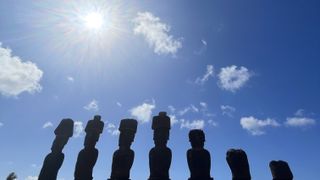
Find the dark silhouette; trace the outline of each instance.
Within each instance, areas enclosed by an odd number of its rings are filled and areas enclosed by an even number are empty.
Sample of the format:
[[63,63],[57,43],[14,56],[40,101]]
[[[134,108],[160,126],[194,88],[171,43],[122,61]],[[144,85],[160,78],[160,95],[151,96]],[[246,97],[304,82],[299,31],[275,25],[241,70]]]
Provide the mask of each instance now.
[[17,175],[13,172],[12,172],[7,176],[6,180],[16,180],[17,179]]
[[86,126],[85,130],[86,134],[84,144],[84,149],[83,149],[79,152],[76,164],[76,168],[74,174],[75,180],[91,180],[93,179],[92,174],[93,168],[95,164],[98,157],[98,151],[95,147],[96,144],[99,139],[100,134],[103,132],[104,124],[103,120],[102,122],[101,120],[101,116],[97,115],[95,115],[93,120],[89,120]]
[[64,155],[62,151],[64,147],[67,143],[69,139],[73,134],[73,129],[74,123],[72,119],[63,119],[55,130],[54,132],[56,136],[53,142],[51,149],[51,153],[48,154],[45,159],[41,170],[40,173],[38,180],[55,180],[57,179],[57,175],[59,170],[62,165],[64,159]]
[[191,144],[192,148],[187,151],[187,156],[188,164],[190,172],[190,176],[189,180],[212,180],[214,179],[210,176],[211,162],[210,152],[205,149],[204,150],[205,135],[203,131],[199,129],[194,129],[189,132],[189,140]]
[[170,180],[169,175],[169,170],[171,163],[172,155],[171,151],[167,146],[167,142],[169,139],[169,131],[171,127],[170,124],[170,119],[166,114],[166,112],[160,112],[158,116],[154,116],[153,119],[152,124],[152,128],[154,131],[153,138],[155,145],[155,147],[151,149],[149,153],[149,157],[150,175],[149,180]]
[[130,170],[132,166],[134,159],[134,151],[129,148],[134,140],[134,139],[137,128],[137,121],[134,119],[123,119],[120,124],[119,131],[120,131],[119,144],[119,149],[115,151],[113,155],[112,168],[111,176],[109,180],[130,180]]
[[271,161],[269,164],[270,169],[273,177],[273,180],[291,180],[293,179],[293,175],[287,162],[279,160],[280,161]]
[[243,150],[239,149],[232,149],[228,150],[226,159],[229,166],[231,170],[232,174],[232,179],[235,180],[250,180],[251,178],[249,165],[246,153]]

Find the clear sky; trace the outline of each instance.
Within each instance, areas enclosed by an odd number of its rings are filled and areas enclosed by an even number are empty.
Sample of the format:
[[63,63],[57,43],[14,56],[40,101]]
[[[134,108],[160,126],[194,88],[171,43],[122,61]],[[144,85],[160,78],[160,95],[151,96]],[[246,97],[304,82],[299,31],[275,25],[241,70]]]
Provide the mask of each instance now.
[[64,150],[65,160],[59,172],[59,179],[72,180],[78,152],[83,148],[84,135],[83,130],[87,121],[98,113],[106,124],[97,146],[100,154],[94,169],[94,179],[105,179],[110,177],[112,154],[118,147],[118,126],[121,119],[131,117],[139,121],[138,130],[132,148],[135,152],[135,158],[131,173],[132,180],[148,179],[148,152],[153,146],[151,124],[152,117],[160,111],[167,111],[171,117],[172,123],[169,145],[173,153],[170,175],[173,180],[188,179],[189,173],[185,152],[191,147],[188,141],[189,129],[200,128],[206,132],[205,147],[210,151],[212,160],[211,174],[217,180],[231,179],[231,174],[225,159],[226,151],[230,148],[243,148],[247,153],[253,179],[270,180],[269,161],[282,159],[288,162],[296,179],[317,180],[320,175],[319,157],[320,81],[320,0],[300,1],[215,0],[191,1],[173,0],[151,1],[130,1],[76,0],[62,1],[0,0],[0,138],[1,145],[0,162],[0,179],[4,179],[12,170],[18,174],[19,179],[33,180],[37,178],[45,156],[49,153],[54,136],[53,130],[63,118],[72,118],[76,123],[74,136],[69,141]]

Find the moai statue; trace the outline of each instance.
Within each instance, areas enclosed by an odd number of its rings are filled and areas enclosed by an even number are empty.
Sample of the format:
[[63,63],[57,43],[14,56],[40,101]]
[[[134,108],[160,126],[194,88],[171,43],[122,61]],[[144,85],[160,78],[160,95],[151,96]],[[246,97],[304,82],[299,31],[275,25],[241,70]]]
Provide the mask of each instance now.
[[41,170],[39,176],[38,180],[55,180],[57,179],[57,175],[59,170],[62,165],[64,159],[64,155],[62,151],[64,147],[67,143],[70,137],[72,137],[73,133],[73,128],[74,124],[73,120],[69,119],[63,119],[55,130],[54,132],[56,136],[53,142],[51,149],[51,153],[48,154],[45,159]]
[[231,170],[232,174],[232,179],[235,180],[251,180],[250,170],[246,152],[240,149],[231,149],[229,150],[228,150],[226,159],[229,166]]
[[269,164],[270,169],[273,177],[273,180],[291,180],[293,179],[293,175],[287,162],[279,160],[280,161],[271,161]]
[[12,172],[7,176],[6,180],[16,180],[18,178],[16,174],[13,172]]
[[95,164],[98,157],[98,151],[95,147],[96,144],[99,139],[100,134],[103,132],[104,124],[103,120],[102,122],[101,120],[101,116],[97,115],[95,115],[93,120],[89,120],[86,126],[85,130],[86,134],[84,144],[84,149],[83,149],[79,152],[76,164],[76,166],[74,174],[75,180],[91,180],[93,179],[92,174],[93,168]]
[[189,132],[189,140],[191,144],[192,148],[187,151],[187,156],[188,164],[191,176],[188,180],[212,180],[214,179],[210,176],[211,162],[210,152],[205,149],[204,150],[205,135],[203,131],[199,129],[194,129]]
[[134,151],[129,148],[134,140],[135,134],[137,130],[137,121],[134,119],[123,119],[120,124],[119,131],[120,131],[119,144],[119,149],[115,151],[113,155],[112,168],[111,176],[109,180],[130,180],[130,170],[132,166],[134,159]]
[[172,155],[171,151],[167,146],[167,142],[169,139],[170,122],[170,118],[167,116],[166,112],[160,112],[158,116],[154,116],[153,119],[152,124],[152,128],[154,131],[153,138],[155,145],[155,147],[151,149],[149,153],[149,157],[150,175],[149,180],[170,180],[169,175],[169,170],[171,163]]

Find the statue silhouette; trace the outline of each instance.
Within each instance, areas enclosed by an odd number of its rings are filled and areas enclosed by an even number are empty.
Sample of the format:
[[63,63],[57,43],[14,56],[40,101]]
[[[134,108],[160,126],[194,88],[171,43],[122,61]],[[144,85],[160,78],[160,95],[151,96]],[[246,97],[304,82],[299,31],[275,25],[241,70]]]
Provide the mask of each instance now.
[[270,169],[273,177],[273,180],[291,180],[293,179],[293,175],[287,162],[279,160],[280,161],[271,161],[269,164]]
[[50,153],[46,156],[41,170],[39,176],[38,180],[55,180],[57,179],[57,175],[59,170],[62,165],[64,159],[64,155],[62,151],[64,147],[67,143],[69,138],[73,135],[73,129],[74,123],[72,119],[63,119],[55,130],[54,132],[56,136],[53,142],[51,149],[51,153]]
[[167,142],[169,139],[170,122],[170,118],[167,116],[166,112],[160,112],[158,116],[154,116],[153,119],[152,124],[152,128],[154,131],[153,138],[155,145],[155,147],[151,149],[149,153],[149,157],[150,175],[149,180],[170,180],[169,175],[169,170],[171,163],[172,155],[171,151],[167,146]]
[[86,126],[85,130],[86,134],[84,144],[84,149],[83,149],[79,152],[76,164],[76,166],[74,174],[75,180],[91,180],[93,179],[92,174],[93,168],[95,164],[98,157],[98,151],[95,147],[96,144],[99,139],[100,134],[103,132],[104,124],[103,120],[102,122],[101,120],[101,116],[97,115],[95,115],[93,120],[89,120]]
[[231,170],[232,174],[232,179],[235,180],[250,180],[251,178],[249,165],[246,153],[243,150],[239,149],[232,149],[228,150],[226,159],[229,166]]
[[12,172],[7,176],[6,180],[16,180],[18,178],[16,174],[13,172]]
[[189,140],[191,144],[192,148],[187,151],[187,156],[188,164],[191,176],[188,180],[213,180],[213,179],[210,175],[211,163],[211,159],[210,154],[205,148],[204,150],[205,135],[203,131],[199,129],[194,129],[189,132]]
[[137,121],[134,119],[123,119],[120,124],[119,131],[120,131],[119,144],[119,149],[115,151],[113,155],[112,168],[111,176],[109,180],[130,180],[130,170],[132,166],[134,159],[134,151],[129,148],[134,140],[134,139],[137,128]]

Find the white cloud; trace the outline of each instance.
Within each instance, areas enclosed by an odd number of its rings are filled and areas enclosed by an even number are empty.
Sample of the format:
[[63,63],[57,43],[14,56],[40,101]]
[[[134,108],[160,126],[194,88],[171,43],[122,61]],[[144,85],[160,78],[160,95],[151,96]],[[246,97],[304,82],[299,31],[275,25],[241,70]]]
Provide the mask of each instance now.
[[171,127],[175,124],[179,123],[179,121],[176,117],[175,115],[169,115],[170,119]]
[[151,119],[152,114],[152,110],[156,107],[154,101],[151,103],[144,103],[135,107],[130,110],[131,115],[137,118],[139,122],[144,123],[149,122]]
[[303,109],[298,109],[295,113],[294,115],[297,116],[303,116],[305,112],[305,110]]
[[207,68],[205,74],[201,77],[196,78],[195,83],[201,85],[203,85],[207,80],[208,82],[209,78],[214,76],[214,69],[213,65],[207,65]]
[[233,113],[237,110],[233,107],[228,105],[221,105],[220,108],[222,112],[222,115],[226,115],[230,117],[233,117]]
[[168,34],[170,31],[170,26],[162,22],[161,22],[160,18],[153,15],[152,13],[148,12],[138,12],[137,15],[138,16],[133,19],[134,27],[134,34],[144,36],[145,40],[146,40],[150,47],[154,48],[154,52],[157,54],[170,54],[175,55],[178,50],[178,49],[182,47],[182,44],[180,40],[173,38],[173,36]]
[[53,123],[49,121],[45,123],[42,127],[42,128],[46,128],[53,127]]
[[207,46],[207,42],[203,39],[201,41],[203,45]]
[[27,180],[38,180],[38,177],[36,176],[28,176],[24,179]]
[[183,129],[181,128],[192,129],[203,129],[205,125],[205,124],[204,120],[196,120],[190,121],[182,119],[181,122],[180,128]]
[[195,55],[200,55],[204,53],[206,51],[207,47],[207,41],[203,39],[201,41],[201,47],[193,53],[197,54]]
[[84,129],[83,122],[79,121],[75,121],[74,124],[74,132],[73,136],[76,138],[81,136],[84,132]]
[[253,135],[260,135],[265,134],[264,128],[267,127],[277,127],[281,125],[276,121],[276,120],[268,118],[265,120],[260,120],[255,118],[251,116],[249,117],[242,117],[240,121],[240,123],[243,129],[247,130],[249,132]]
[[192,104],[191,103],[190,107],[193,112],[199,112],[199,109],[195,106]]
[[218,125],[218,123],[212,120],[208,120],[208,124],[214,127],[217,127]]
[[205,102],[201,102],[199,103],[202,111],[206,111],[207,109],[207,103]]
[[174,113],[176,109],[171,105],[169,105],[168,108],[171,113]]
[[188,107],[184,108],[184,109],[179,111],[178,114],[181,116],[185,114],[191,110],[191,108],[189,107]]
[[0,127],[4,126],[4,124],[0,122]]
[[120,102],[116,102],[116,104],[118,107],[122,107],[122,104]]
[[313,125],[317,124],[316,123],[316,121],[314,119],[305,117],[289,117],[288,119],[287,117],[287,121],[286,119],[285,125],[293,127],[305,127]]
[[115,124],[109,122],[105,122],[106,124],[106,129],[109,134],[113,136],[116,136],[120,134],[120,132],[116,126]]
[[67,79],[68,81],[73,82],[74,82],[74,78],[70,76],[68,76]]
[[238,90],[245,85],[245,84],[250,78],[252,74],[251,74],[247,68],[242,66],[239,69],[237,66],[233,65],[231,66],[230,66],[222,68],[221,69],[220,73],[218,74],[219,80],[219,86],[223,89],[229,91],[234,92]]
[[190,106],[186,107],[178,112],[179,115],[181,116],[189,112],[195,112],[193,113],[199,112],[199,109],[197,107],[192,104]]
[[31,93],[40,92],[42,88],[39,82],[41,80],[43,73],[37,66],[37,65],[29,61],[24,62],[17,56],[12,56],[11,49],[3,48],[0,42],[0,70],[1,68],[0,75],[0,93],[5,96],[18,96],[20,93],[25,92]]
[[88,111],[92,110],[93,111],[98,111],[99,110],[98,101],[94,99],[90,102],[88,102],[90,103],[85,106],[84,105],[84,109],[88,110]]

